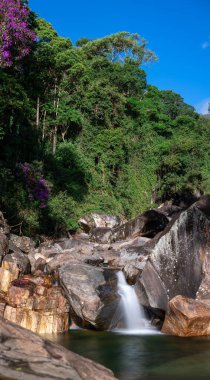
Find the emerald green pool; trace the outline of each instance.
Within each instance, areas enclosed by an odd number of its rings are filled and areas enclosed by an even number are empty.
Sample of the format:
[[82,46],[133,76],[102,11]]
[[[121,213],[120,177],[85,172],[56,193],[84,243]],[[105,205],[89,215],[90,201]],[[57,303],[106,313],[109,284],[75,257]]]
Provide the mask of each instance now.
[[160,334],[158,335],[125,335],[121,333],[101,332],[95,332],[83,330],[71,330],[67,333],[59,335],[51,339],[71,350],[86,357],[94,360],[113,370],[115,376],[122,380],[183,380],[194,379],[198,380],[203,379],[210,380],[210,338],[206,337],[196,338],[181,338],[168,336]]

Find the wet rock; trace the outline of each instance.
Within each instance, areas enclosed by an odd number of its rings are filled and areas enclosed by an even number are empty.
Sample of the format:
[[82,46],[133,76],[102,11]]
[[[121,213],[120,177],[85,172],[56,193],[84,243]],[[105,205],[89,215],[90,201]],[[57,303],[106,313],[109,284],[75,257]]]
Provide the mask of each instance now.
[[0,378],[10,380],[22,379],[23,380],[36,380],[40,379],[51,380],[67,380],[71,379],[78,380],[84,380],[88,379],[95,380],[114,380],[115,378],[112,372],[101,365],[74,353],[52,342],[43,339],[39,336],[33,333],[0,318],[0,355],[1,359],[0,364]]
[[60,282],[65,291],[71,307],[77,317],[79,317],[81,325],[88,325],[101,330],[105,330],[109,328],[120,297],[117,295],[117,280],[114,271],[110,270],[91,266],[84,264],[73,263],[59,268],[59,274]]
[[10,239],[15,246],[19,248],[21,248],[19,249],[25,253],[28,253],[34,248],[35,244],[29,237],[23,236],[19,236],[14,234],[10,234]]
[[112,241],[117,241],[121,240],[130,239],[139,236],[143,236],[151,238],[155,236],[159,232],[165,228],[169,221],[167,217],[163,214],[157,210],[149,210],[144,213],[136,218],[114,229],[112,235]]
[[162,329],[162,332],[172,335],[181,336],[195,336],[210,335],[210,305],[206,305],[204,302],[188,298],[178,295],[172,299],[169,303],[169,310],[166,315]]
[[79,224],[80,224],[82,229],[87,233],[89,233],[92,229],[97,228],[114,228],[122,224],[122,222],[121,217],[108,214],[100,213],[91,213],[80,218],[79,220]]

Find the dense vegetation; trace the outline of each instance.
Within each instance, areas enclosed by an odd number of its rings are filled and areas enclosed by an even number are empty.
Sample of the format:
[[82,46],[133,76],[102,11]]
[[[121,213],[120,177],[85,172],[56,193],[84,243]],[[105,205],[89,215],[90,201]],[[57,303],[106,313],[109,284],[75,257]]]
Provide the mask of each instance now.
[[146,209],[168,199],[178,200],[185,195],[194,191],[210,192],[210,161],[209,157],[210,121],[199,116],[190,105],[185,104],[181,96],[169,90],[161,91],[155,87],[147,84],[146,74],[142,67],[145,63],[156,59],[154,54],[147,49],[146,42],[136,34],[123,32],[96,40],[80,39],[74,47],[69,39],[60,37],[49,23],[30,14],[30,28],[35,30],[38,39],[32,43],[30,55],[19,54],[19,59],[9,60],[10,64],[6,64],[3,60],[8,60],[8,54],[3,54],[0,69],[0,179],[1,207],[5,212],[10,224],[28,234],[57,234],[76,229],[79,216],[90,211],[101,211],[133,217]]

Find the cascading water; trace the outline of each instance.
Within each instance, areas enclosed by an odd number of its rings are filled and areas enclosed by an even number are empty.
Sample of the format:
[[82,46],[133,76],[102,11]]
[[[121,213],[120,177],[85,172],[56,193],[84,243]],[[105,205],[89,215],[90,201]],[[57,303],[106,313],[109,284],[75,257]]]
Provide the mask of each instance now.
[[134,287],[127,284],[125,277],[122,271],[116,273],[118,280],[118,293],[120,296],[120,300],[118,312],[118,317],[120,316],[124,323],[125,329],[114,329],[117,331],[132,334],[132,333],[137,334],[143,334],[154,333],[155,330],[151,326],[145,316],[143,309],[139,303],[137,295],[136,295]]

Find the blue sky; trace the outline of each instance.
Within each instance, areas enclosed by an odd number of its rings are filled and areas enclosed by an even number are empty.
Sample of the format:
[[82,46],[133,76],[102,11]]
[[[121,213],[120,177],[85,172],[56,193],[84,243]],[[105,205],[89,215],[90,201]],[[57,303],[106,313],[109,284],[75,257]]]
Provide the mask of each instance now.
[[180,94],[186,102],[194,106],[198,112],[206,113],[208,101],[210,101],[210,0],[103,0],[80,0],[76,1],[66,0],[29,0],[31,9],[51,23],[60,35],[70,38],[74,42],[81,37],[87,37],[93,39],[121,31],[137,32],[148,41],[148,47],[155,52],[158,57],[158,62],[146,68],[149,83],[157,86],[161,89],[170,89]]

